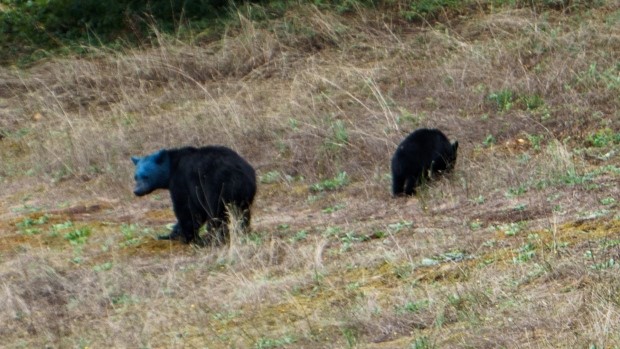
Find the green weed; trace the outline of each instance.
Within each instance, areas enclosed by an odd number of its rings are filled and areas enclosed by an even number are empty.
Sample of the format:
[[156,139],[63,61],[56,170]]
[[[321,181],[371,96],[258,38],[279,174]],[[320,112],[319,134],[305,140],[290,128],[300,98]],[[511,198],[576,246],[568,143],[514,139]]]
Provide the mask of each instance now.
[[15,225],[19,228],[26,228],[31,227],[36,225],[40,225],[44,224],[48,222],[49,218],[47,215],[43,215],[35,219],[29,217],[25,218],[20,222],[19,222]]
[[279,172],[276,170],[272,171],[270,171],[266,173],[260,175],[259,178],[260,183],[265,184],[270,184],[275,183],[279,181],[281,177]]
[[296,232],[294,236],[289,239],[290,242],[295,242],[299,241],[304,240],[306,239],[308,234],[307,230],[301,230],[297,232]]
[[512,90],[505,89],[494,93],[489,94],[487,98],[488,100],[492,101],[495,105],[498,111],[503,112],[511,110],[514,102],[514,96]]
[[483,195],[480,195],[475,198],[471,199],[472,202],[479,205],[484,203],[486,199],[485,198]]
[[24,218],[21,222],[16,223],[16,227],[19,228],[20,232],[26,235],[35,235],[41,233],[41,229],[36,226],[42,225],[48,222],[49,218],[47,215],[43,215],[35,219],[28,217]]
[[513,263],[516,264],[526,262],[532,259],[535,255],[535,247],[533,243],[531,242],[527,242],[519,248],[517,252],[519,254],[515,257],[513,257]]
[[64,238],[70,242],[70,244],[75,245],[81,245],[85,243],[87,239],[90,235],[90,229],[87,227],[83,227],[78,229],[77,228],[72,230],[64,235]]
[[596,147],[605,147],[611,144],[616,143],[620,143],[620,132],[615,132],[609,128],[603,128],[587,136],[586,140],[591,146]]
[[526,109],[532,111],[544,106],[545,102],[543,98],[538,95],[525,95],[527,96],[522,96],[521,99],[525,105]]
[[346,205],[342,203],[341,203],[330,206],[323,209],[322,210],[323,213],[327,213],[328,214],[333,213],[342,209],[346,207]]
[[474,231],[479,230],[482,226],[482,222],[481,222],[478,220],[474,220],[469,223],[469,226],[470,230]]
[[325,142],[325,147],[330,151],[336,153],[346,146],[349,142],[349,137],[348,132],[343,121],[341,120],[337,120],[330,126],[331,134]]
[[523,195],[524,194],[528,191],[528,187],[525,185],[523,184],[517,187],[513,187],[509,188],[505,195],[508,198],[512,198]]
[[401,15],[406,19],[411,21],[416,20],[427,20],[435,18],[447,10],[455,10],[459,8],[463,5],[463,2],[458,0],[420,0],[409,2],[409,8],[405,10],[401,11]]
[[541,150],[541,144],[544,138],[544,135],[537,135],[527,134],[527,137],[534,150],[539,151]]
[[608,206],[615,205],[616,201],[614,198],[610,197],[607,197],[600,200],[601,204]]
[[359,335],[357,330],[354,328],[348,327],[346,327],[342,329],[342,334],[344,337],[346,341],[347,345],[348,348],[352,348],[356,347],[357,343],[357,339]]
[[428,300],[421,300],[419,301],[409,301],[402,305],[396,307],[396,312],[399,316],[400,315],[408,313],[416,313],[427,308],[429,308],[428,307],[430,303]]
[[106,271],[112,269],[113,265],[114,264],[110,261],[100,264],[93,267],[93,270],[97,272]]
[[349,182],[349,178],[346,172],[342,171],[344,172],[339,172],[336,176],[331,179],[327,179],[320,182],[314,184],[310,186],[310,191],[315,192],[332,191],[340,189],[346,186]]
[[514,223],[510,223],[501,225],[495,229],[503,232],[507,236],[514,236],[516,235],[523,230],[526,226],[526,222],[524,221],[519,221],[521,222]]
[[342,244],[340,251],[341,252],[345,252],[350,250],[352,244],[366,240],[366,237],[360,236],[355,233],[356,232],[351,231],[346,233],[345,232],[344,236],[340,237],[340,240]]
[[488,134],[490,135],[487,135],[485,139],[484,139],[482,143],[485,147],[489,147],[495,144],[496,143],[496,139],[495,138],[492,134]]
[[274,338],[269,338],[263,337],[257,340],[255,344],[255,349],[263,349],[278,348],[286,346],[287,344],[291,344],[295,342],[294,336],[287,335],[282,337],[273,339]]
[[[124,238],[124,241],[120,243],[120,247],[125,247],[138,245],[141,241],[142,236],[138,236],[139,225],[133,224],[122,224],[120,228],[122,234]],[[146,232],[147,228],[142,231]]]
[[423,337],[416,338],[409,348],[414,349],[431,349],[436,347],[432,344],[430,340],[425,336],[421,336]]
[[402,230],[408,228],[412,227],[413,223],[414,222],[408,221],[402,221],[394,223],[388,225],[388,229],[393,233],[397,233]]

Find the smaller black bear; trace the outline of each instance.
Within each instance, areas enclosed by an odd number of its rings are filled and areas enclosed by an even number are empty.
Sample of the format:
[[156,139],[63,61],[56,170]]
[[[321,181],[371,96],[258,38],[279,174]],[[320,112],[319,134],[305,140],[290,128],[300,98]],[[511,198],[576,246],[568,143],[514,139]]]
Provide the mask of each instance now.
[[189,147],[174,149],[163,149],[144,157],[130,157],[136,166],[134,178],[136,182],[134,193],[138,197],[148,194],[157,189],[169,189],[177,222],[169,235],[158,237],[162,239],[178,239],[188,243],[194,240],[200,241],[199,230],[206,222],[208,233],[205,243],[219,242],[228,239],[227,223],[228,209],[235,208],[243,214],[242,225],[246,229],[251,221],[250,208],[256,193],[256,178],[255,171],[249,163],[233,150],[222,146],[209,146],[201,148]]
[[451,144],[448,139],[442,132],[437,129],[429,129],[423,128],[415,131],[409,135],[402,141],[393,155],[391,164],[392,170],[392,191],[394,196],[407,195],[411,195],[415,194],[415,187],[419,185],[423,177],[429,179],[429,171],[434,174],[451,171],[456,163],[458,144],[458,140]]

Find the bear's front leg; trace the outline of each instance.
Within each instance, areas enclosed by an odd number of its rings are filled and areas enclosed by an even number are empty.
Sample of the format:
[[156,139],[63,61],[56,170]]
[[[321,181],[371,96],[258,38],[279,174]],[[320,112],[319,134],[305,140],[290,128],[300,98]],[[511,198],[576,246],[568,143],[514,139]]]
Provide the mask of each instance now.
[[179,220],[177,224],[178,227],[180,240],[186,243],[189,243],[196,240],[200,240],[198,238],[200,225],[195,222],[191,217],[183,218],[179,217]]

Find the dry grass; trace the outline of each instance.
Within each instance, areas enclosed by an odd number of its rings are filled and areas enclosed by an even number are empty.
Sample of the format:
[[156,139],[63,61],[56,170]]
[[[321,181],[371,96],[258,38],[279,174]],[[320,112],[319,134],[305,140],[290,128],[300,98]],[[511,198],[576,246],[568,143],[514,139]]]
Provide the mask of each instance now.
[[[605,1],[605,5],[588,10],[539,12],[523,8],[472,11],[465,16],[432,24],[406,24],[394,14],[362,10],[342,16],[303,4],[278,19],[256,23],[243,13],[221,41],[204,43],[199,34],[192,45],[159,34],[157,48],[94,52],[90,58],[49,60],[26,70],[0,67],[0,183],[0,336],[5,347],[155,347],[274,348],[278,347],[441,348],[620,347],[620,283],[617,264],[620,242],[620,190],[618,68],[620,41],[618,1]],[[131,197],[132,166],[128,156],[189,144],[225,144],[237,150],[256,167],[262,181],[253,211],[252,232],[241,234],[234,225],[227,246],[202,248],[153,239],[174,220],[167,192],[140,199]],[[423,188],[417,198],[393,199],[389,193],[389,159],[397,143],[410,131],[421,126],[438,127],[461,144],[456,172]],[[336,190],[310,188],[347,172],[348,182]]]

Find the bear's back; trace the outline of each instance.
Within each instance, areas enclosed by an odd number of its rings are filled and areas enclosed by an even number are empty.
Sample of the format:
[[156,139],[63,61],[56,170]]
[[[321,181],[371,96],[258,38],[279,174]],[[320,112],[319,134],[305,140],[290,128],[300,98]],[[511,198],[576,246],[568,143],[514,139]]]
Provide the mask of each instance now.
[[431,129],[423,128],[415,131],[408,135],[401,143],[398,148],[399,156],[415,156],[417,161],[425,163],[432,161],[437,153],[442,153],[449,151],[450,143],[447,137],[438,129]]

